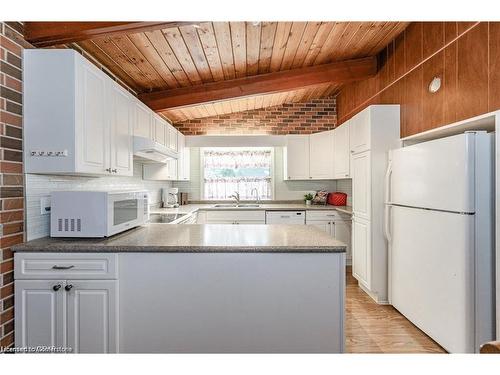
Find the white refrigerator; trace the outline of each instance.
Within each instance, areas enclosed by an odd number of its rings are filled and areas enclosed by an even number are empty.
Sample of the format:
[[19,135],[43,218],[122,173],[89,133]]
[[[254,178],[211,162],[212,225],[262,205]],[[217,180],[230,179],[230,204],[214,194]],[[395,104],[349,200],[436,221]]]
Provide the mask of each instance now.
[[389,302],[412,322],[450,353],[477,353],[480,345],[493,339],[495,331],[494,296],[495,275],[494,254],[494,135],[483,132],[468,132],[463,134],[417,144],[392,151],[386,175],[385,232],[389,247]]

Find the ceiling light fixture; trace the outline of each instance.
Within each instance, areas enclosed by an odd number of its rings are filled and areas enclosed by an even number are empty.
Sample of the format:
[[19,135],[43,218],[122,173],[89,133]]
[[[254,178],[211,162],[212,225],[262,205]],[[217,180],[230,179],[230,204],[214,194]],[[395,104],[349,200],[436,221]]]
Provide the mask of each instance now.
[[441,78],[439,77],[434,77],[430,83],[428,87],[428,89],[430,93],[436,93],[441,87]]

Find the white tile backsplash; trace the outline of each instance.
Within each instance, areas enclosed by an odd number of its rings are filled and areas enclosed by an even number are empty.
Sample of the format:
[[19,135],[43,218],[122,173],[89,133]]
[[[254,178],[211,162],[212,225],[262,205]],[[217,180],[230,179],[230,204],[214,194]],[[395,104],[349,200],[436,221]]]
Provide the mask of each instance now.
[[104,177],[89,177],[57,175],[48,175],[26,174],[26,232],[27,240],[31,240],[49,235],[50,229],[50,215],[41,215],[40,199],[45,196],[49,195],[51,191],[64,190],[104,190],[102,189],[116,190],[143,189],[148,191],[150,198],[150,204],[158,204],[161,200],[161,188],[166,187],[170,187],[172,183],[165,181],[152,181],[142,180],[142,165],[138,163],[134,163],[134,176],[128,177],[118,177],[114,176]]
[[344,179],[340,180],[337,180],[337,190],[335,191],[342,192],[346,194],[347,194],[347,204],[348,206],[352,206],[352,179]]
[[[299,200],[303,199],[304,194],[319,190],[336,191],[336,181],[332,180],[318,181],[283,181],[283,147],[276,147],[274,150],[274,200]],[[191,160],[191,180],[188,182],[174,182],[174,187],[178,187],[180,192],[188,192],[189,200],[194,201],[202,200],[201,191],[200,192],[201,185],[200,148],[193,147],[190,154]]]

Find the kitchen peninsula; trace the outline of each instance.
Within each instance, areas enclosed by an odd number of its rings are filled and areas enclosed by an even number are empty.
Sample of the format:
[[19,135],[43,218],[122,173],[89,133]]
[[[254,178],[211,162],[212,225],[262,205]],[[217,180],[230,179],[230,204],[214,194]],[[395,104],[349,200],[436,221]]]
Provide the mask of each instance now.
[[[297,352],[338,353],[344,351],[345,244],[314,227],[303,225],[153,225],[149,224],[106,239],[69,239],[43,238],[13,247],[15,255],[16,301],[25,312],[23,320],[15,320],[20,346],[39,344],[70,347],[77,352],[159,353],[231,353],[240,352],[263,353]],[[60,316],[67,311],[67,321]],[[32,320],[36,310],[37,320]]]

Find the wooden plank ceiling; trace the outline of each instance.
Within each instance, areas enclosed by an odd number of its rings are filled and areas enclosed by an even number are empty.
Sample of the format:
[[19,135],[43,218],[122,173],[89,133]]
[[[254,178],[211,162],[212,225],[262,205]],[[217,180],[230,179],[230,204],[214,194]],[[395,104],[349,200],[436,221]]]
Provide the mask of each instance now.
[[[404,30],[408,23],[402,22],[202,22],[163,29],[100,37],[78,42],[79,46],[93,56],[138,93],[144,93],[198,85],[207,83],[287,70],[376,55],[387,43]],[[161,113],[174,122],[278,105],[287,102],[296,102],[329,96],[341,89],[339,84],[322,84],[288,92],[267,94],[167,110]]]

